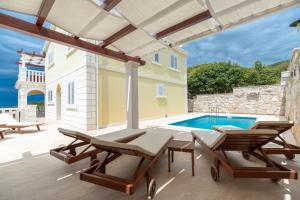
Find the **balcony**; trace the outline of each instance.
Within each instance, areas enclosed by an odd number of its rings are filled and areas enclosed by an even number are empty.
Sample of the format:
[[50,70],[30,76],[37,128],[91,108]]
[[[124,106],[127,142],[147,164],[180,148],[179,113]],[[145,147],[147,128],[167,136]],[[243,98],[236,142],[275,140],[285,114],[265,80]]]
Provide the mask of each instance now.
[[20,70],[19,74],[18,81],[34,83],[43,83],[44,85],[45,81],[45,72],[41,71],[33,70],[23,69],[21,70]]

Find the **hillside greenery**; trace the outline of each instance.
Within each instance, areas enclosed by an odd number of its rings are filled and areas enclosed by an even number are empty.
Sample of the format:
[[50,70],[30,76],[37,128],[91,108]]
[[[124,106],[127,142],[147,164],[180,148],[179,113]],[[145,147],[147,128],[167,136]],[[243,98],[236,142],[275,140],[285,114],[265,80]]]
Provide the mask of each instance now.
[[222,62],[206,64],[203,64],[188,68],[188,89],[190,97],[200,94],[225,93],[233,92],[232,91],[234,87],[245,86],[265,85],[278,84],[280,83],[281,71],[285,71],[288,67],[289,61],[284,61],[272,64],[273,65],[265,65],[260,61],[256,61],[252,67],[243,67],[238,64],[230,62]]

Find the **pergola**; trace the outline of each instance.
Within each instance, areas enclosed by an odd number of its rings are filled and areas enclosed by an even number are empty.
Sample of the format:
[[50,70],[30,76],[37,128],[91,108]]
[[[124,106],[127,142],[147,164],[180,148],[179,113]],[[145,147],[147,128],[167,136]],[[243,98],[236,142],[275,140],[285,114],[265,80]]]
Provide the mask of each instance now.
[[40,54],[38,54],[34,52],[30,53],[31,52],[26,52],[22,50],[18,50],[17,52],[22,60],[17,62],[16,63],[16,64],[20,64],[25,66],[25,65],[27,66],[39,68],[44,68],[45,64],[45,56]]
[[[138,87],[137,87],[138,77],[137,66],[146,64],[141,58],[145,55],[164,48],[170,48],[229,28],[238,25],[292,6],[300,4],[300,0],[28,0],[24,1],[16,0],[1,0],[0,7],[3,9],[36,16],[36,23],[30,23],[8,15],[0,13],[0,26],[9,29],[90,52],[122,61],[126,63],[127,79],[127,126],[133,128],[138,128]],[[50,23],[60,28],[69,33],[65,34],[43,27],[46,20]],[[98,46],[90,41],[98,41]]]

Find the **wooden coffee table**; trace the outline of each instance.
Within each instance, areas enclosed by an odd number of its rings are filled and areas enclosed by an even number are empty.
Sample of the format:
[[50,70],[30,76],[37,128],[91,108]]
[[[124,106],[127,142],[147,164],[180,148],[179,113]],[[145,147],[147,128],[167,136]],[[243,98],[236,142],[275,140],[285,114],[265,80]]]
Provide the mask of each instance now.
[[192,172],[192,176],[194,176],[194,142],[192,141],[188,141],[172,140],[168,146],[168,170],[170,173],[171,169],[171,161],[173,164],[174,160],[174,151],[180,152],[184,152],[189,153],[191,154]]

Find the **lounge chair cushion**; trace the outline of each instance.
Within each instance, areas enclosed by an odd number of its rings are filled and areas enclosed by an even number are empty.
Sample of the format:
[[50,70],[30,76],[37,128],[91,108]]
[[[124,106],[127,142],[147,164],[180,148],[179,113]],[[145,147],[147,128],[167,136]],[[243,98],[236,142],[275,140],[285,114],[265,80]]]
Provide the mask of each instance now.
[[58,131],[67,136],[73,137],[75,138],[79,137],[84,138],[87,140],[91,140],[93,137],[87,134],[77,131],[63,128],[58,128]]
[[5,113],[1,113],[0,116],[0,124],[14,124],[19,122],[10,115],[11,114]]
[[121,141],[129,139],[135,136],[137,136],[141,135],[145,133],[145,131],[140,129],[126,129],[113,132],[101,135],[94,137],[85,133],[84,133],[77,131],[67,129],[59,128],[58,130],[65,135],[76,138],[79,137],[87,139],[85,140],[90,140],[94,138],[105,141]]
[[109,147],[113,148],[126,150],[131,151],[136,151],[147,155],[152,157],[156,156],[161,149],[166,145],[169,140],[173,138],[172,134],[170,133],[163,133],[147,131],[147,133],[128,143],[111,142],[111,141],[100,140],[99,138],[95,138],[91,140],[91,144],[94,144],[99,145],[105,147]]
[[292,121],[258,121],[249,129],[254,129],[260,126],[281,126],[279,125],[287,126],[291,126],[291,128],[294,124],[294,122]]
[[228,135],[245,134],[245,135],[250,134],[254,134],[258,135],[260,134],[265,135],[276,136],[278,132],[276,130],[262,129],[255,129],[251,130],[226,130],[222,132],[214,131],[203,131],[193,130],[192,132],[193,136],[200,140],[204,143],[210,148],[215,148],[215,145],[218,143]]
[[213,126],[213,129],[217,131],[222,132],[228,130],[244,130],[242,128],[230,125],[226,125],[228,126]]
[[227,130],[223,131],[223,133],[228,135],[237,134],[256,134],[260,135],[258,134],[267,135],[274,135],[278,134],[278,131],[270,129],[251,129],[247,130]]
[[107,141],[115,141],[117,142],[126,140],[131,138],[135,136],[139,136],[145,133],[145,130],[139,129],[123,129],[125,130],[116,131],[114,132],[101,135],[94,137],[97,139]]
[[19,122],[10,115],[11,114],[6,113],[2,113],[1,115],[0,113],[0,124],[4,124],[11,127],[25,127],[41,125],[41,123],[37,122]]
[[198,139],[199,139],[204,143],[210,148],[213,148],[219,141],[225,137],[225,134],[223,132],[213,131],[192,130],[192,135]]

